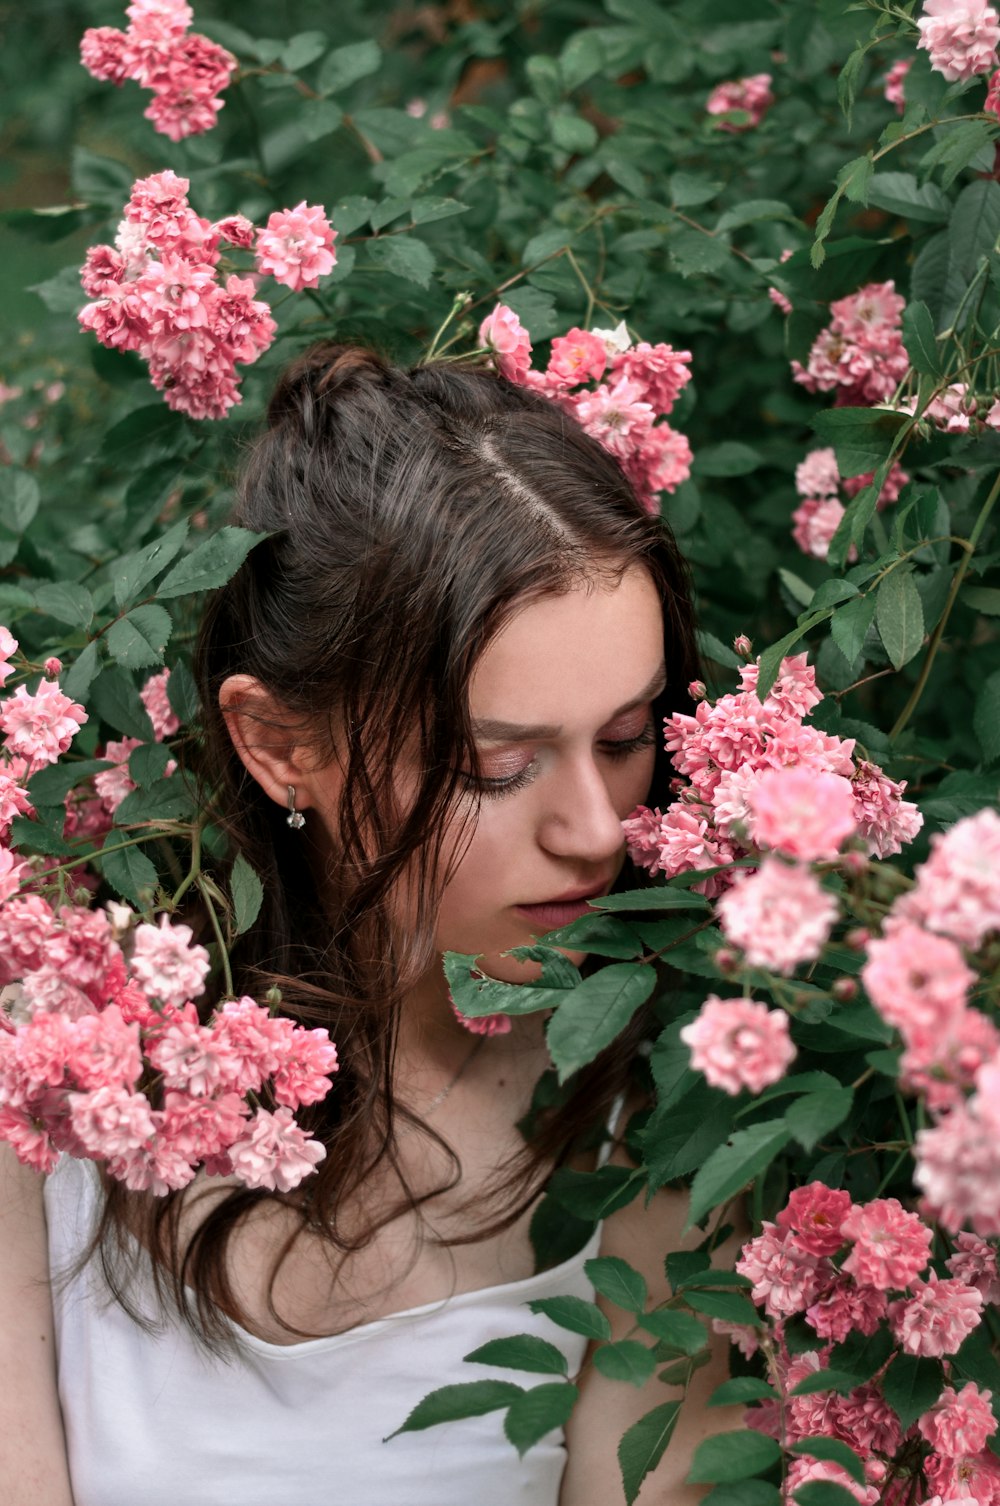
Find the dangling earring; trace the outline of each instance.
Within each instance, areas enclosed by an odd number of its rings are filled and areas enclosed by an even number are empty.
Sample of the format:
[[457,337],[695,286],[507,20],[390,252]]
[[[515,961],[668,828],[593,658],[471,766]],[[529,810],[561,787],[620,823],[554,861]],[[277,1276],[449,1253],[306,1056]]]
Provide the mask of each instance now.
[[287,789],[287,801],[289,812],[286,823],[294,830],[300,830],[305,824],[305,818],[303,814],[295,809],[295,788],[292,784]]

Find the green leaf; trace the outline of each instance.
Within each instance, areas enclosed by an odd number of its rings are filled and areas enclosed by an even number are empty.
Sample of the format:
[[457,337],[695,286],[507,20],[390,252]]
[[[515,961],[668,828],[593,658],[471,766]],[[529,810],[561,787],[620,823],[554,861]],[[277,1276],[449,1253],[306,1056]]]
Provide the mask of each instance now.
[[747,1297],[735,1292],[723,1292],[684,1288],[684,1298],[687,1304],[696,1311],[728,1322],[757,1327],[761,1321],[756,1309]]
[[426,243],[410,235],[399,234],[370,241],[367,246],[369,260],[390,273],[413,282],[425,289],[429,288],[436,264],[434,253]]
[[592,152],[598,144],[598,132],[591,122],[579,116],[570,114],[556,114],[551,117],[551,131],[553,143],[561,150],[574,154],[582,154]]
[[853,1105],[853,1090],[849,1087],[839,1087],[830,1090],[826,1089],[797,1098],[785,1111],[785,1122],[794,1137],[807,1151],[811,1151],[823,1136],[841,1124],[850,1112]]
[[115,810],[115,825],[122,826],[145,822],[159,823],[177,819],[189,814],[191,810],[191,797],[182,779],[160,779],[145,789],[138,789],[129,793]]
[[632,1506],[646,1477],[657,1467],[671,1439],[681,1407],[680,1401],[670,1401],[661,1404],[648,1412],[629,1428],[619,1442],[618,1453],[626,1506]]
[[874,170],[872,159],[868,154],[851,160],[838,171],[835,179],[849,201],[863,205],[867,204],[869,186]]
[[120,207],[128,197],[131,189],[133,174],[121,160],[100,155],[85,147],[77,145],[73,148],[71,181],[76,194],[82,199],[92,202],[109,203],[120,211]]
[[898,671],[921,650],[924,638],[924,624],[922,603],[911,571],[901,568],[892,571],[882,582],[877,592],[876,621],[882,642],[892,664]]
[[412,1410],[402,1425],[387,1437],[385,1441],[402,1433],[422,1430],[447,1422],[483,1415],[508,1406],[524,1393],[523,1388],[510,1382],[497,1380],[483,1380],[449,1385],[438,1389],[423,1398]]
[[791,1137],[790,1132],[783,1120],[769,1120],[734,1133],[727,1142],[712,1153],[697,1173],[692,1184],[686,1229],[693,1227],[713,1208],[727,1200],[763,1171],[783,1149]]
[[844,1370],[824,1368],[816,1372],[812,1372],[807,1375],[793,1387],[789,1395],[798,1396],[811,1395],[831,1391],[835,1391],[844,1394],[853,1389],[858,1384],[856,1376]]
[[973,716],[973,727],[987,764],[1000,758],[1000,669],[987,677],[977,694]]
[[375,200],[362,196],[353,195],[340,200],[334,207],[330,215],[331,223],[341,236],[348,235],[368,221],[369,216],[375,207]]
[[532,1312],[543,1315],[559,1327],[593,1340],[605,1340],[610,1338],[611,1328],[608,1318],[596,1304],[571,1295],[532,1300],[527,1304]]
[[226,526],[210,538],[202,542],[173,566],[155,592],[158,599],[167,599],[213,589],[225,584],[241,565],[252,548],[267,535],[238,527]]
[[857,1498],[846,1487],[834,1482],[818,1480],[804,1483],[795,1491],[794,1502],[799,1506],[847,1506],[856,1505]]
[[41,282],[28,285],[28,291],[35,293],[51,313],[62,315],[74,315],[83,307],[86,299],[81,289],[79,273],[76,267],[65,267],[53,276]]
[[94,603],[90,591],[75,582],[63,581],[40,585],[35,591],[35,602],[40,611],[72,627],[87,628],[94,618]]
[[129,754],[128,767],[130,776],[140,789],[147,789],[166,775],[166,768],[170,760],[170,749],[161,743],[141,744]]
[[281,61],[285,69],[294,74],[309,65],[325,54],[328,44],[328,35],[320,31],[306,31],[293,36],[281,52]]
[[1000,615],[1000,589],[996,588],[975,586],[967,586],[962,589],[959,599],[961,603],[982,614],[995,616]]
[[695,275],[707,276],[718,272],[729,263],[731,248],[727,239],[722,236],[713,236],[708,233],[692,229],[684,229],[671,234],[667,242],[667,249],[676,271],[685,278]]
[[585,1272],[595,1290],[626,1311],[641,1314],[645,1307],[648,1293],[645,1279],[624,1260],[613,1256],[599,1256],[585,1262]]
[[902,328],[904,341],[911,365],[917,372],[937,379],[942,373],[942,355],[937,346],[934,323],[930,311],[925,303],[918,300],[907,304],[902,317]]
[[545,1374],[566,1375],[568,1367],[566,1356],[554,1344],[530,1334],[520,1334],[506,1338],[491,1340],[463,1357],[464,1361]]
[[967,286],[978,269],[981,257],[994,255],[1000,233],[1000,184],[989,178],[979,178],[962,189],[952,208],[949,233],[951,264]]
[[888,457],[898,431],[910,422],[908,415],[875,408],[844,407],[824,410],[813,416],[812,426],[823,440],[834,448],[841,476],[852,477],[877,469]]
[[796,217],[786,202],[770,199],[747,200],[723,213],[714,228],[716,233],[767,220],[784,220],[795,224]]
[[135,471],[166,458],[181,455],[189,449],[191,436],[187,420],[180,414],[168,409],[162,401],[134,410],[110,428],[100,446],[100,457],[113,469],[125,468]]
[[0,526],[19,536],[23,533],[37,514],[40,498],[38,483],[32,474],[6,464],[0,470]]
[[936,184],[930,181],[920,185],[913,174],[902,172],[875,172],[869,184],[868,200],[870,205],[881,208],[914,222],[937,224],[947,223],[951,210],[951,202]]
[[653,1350],[635,1340],[627,1339],[614,1343],[604,1344],[594,1351],[593,1362],[596,1369],[607,1378],[633,1385],[637,1388],[642,1388],[652,1376],[656,1368],[657,1362]]
[[576,1217],[586,1222],[597,1223],[633,1200],[646,1185],[646,1176],[644,1170],[607,1165],[593,1172],[579,1172],[569,1168],[559,1168],[552,1176],[549,1186],[551,1196]]
[[790,1452],[824,1461],[838,1463],[859,1484],[864,1486],[866,1482],[864,1463],[851,1447],[838,1439],[826,1437],[810,1437],[799,1440],[790,1446]]
[[98,641],[94,640],[86,646],[60,678],[60,683],[64,693],[74,701],[85,701],[95,678],[100,670],[100,650]]
[[849,665],[853,665],[862,651],[869,628],[874,620],[877,603],[877,592],[869,592],[850,601],[835,611],[830,624],[831,636]]
[[521,1457],[536,1443],[553,1429],[562,1428],[568,1420],[579,1393],[576,1385],[568,1382],[551,1382],[538,1385],[526,1391],[511,1404],[504,1420],[504,1432]]
[[361,79],[377,72],[382,65],[382,54],[378,44],[369,40],[334,49],[325,59],[319,71],[317,83],[318,92],[325,95],[342,91]]
[[200,709],[199,697],[196,683],[186,663],[182,660],[173,664],[167,684],[167,695],[169,704],[183,726],[197,719]]
[[604,68],[606,58],[604,45],[599,35],[592,29],[578,31],[567,39],[559,56],[559,63],[564,90],[571,92]]
[[258,875],[241,852],[235,859],[230,877],[230,889],[233,903],[235,931],[237,935],[245,933],[255,922],[259,914],[263,899],[263,885]]
[[431,196],[423,196],[411,202],[411,217],[415,224],[429,223],[469,212],[471,206],[462,203],[454,198]]
[[170,564],[183,546],[188,533],[188,521],[184,519],[173,525],[145,547],[125,555],[115,561],[113,575],[115,601],[120,609],[128,606],[141,595],[158,574]]
[[722,441],[716,444],[699,448],[692,469],[695,476],[720,477],[732,477],[748,474],[758,469],[762,462],[762,457],[759,452],[748,445],[737,441]]
[[890,1365],[880,1383],[885,1399],[897,1414],[904,1432],[939,1399],[945,1380],[941,1361],[899,1353]]
[[775,1440],[763,1434],[750,1430],[717,1434],[701,1442],[695,1451],[691,1467],[686,1478],[688,1483],[735,1483],[761,1473],[778,1462],[780,1458],[780,1448]]
[[703,1497],[702,1506],[780,1506],[781,1499],[777,1488],[767,1482],[751,1479],[729,1484],[720,1484]]
[[591,1061],[622,1032],[641,1005],[650,997],[656,982],[654,970],[643,964],[622,962],[612,963],[587,977],[575,988],[565,993],[547,1027],[546,1037],[550,1055],[562,1083],[574,1072]]
[[547,934],[547,945],[557,946],[601,956],[623,959],[637,957],[643,950],[643,940],[632,926],[607,914],[592,914],[583,916],[567,925]]
[[868,1337],[856,1331],[840,1344],[835,1345],[830,1354],[830,1366],[849,1375],[856,1386],[870,1379],[882,1368],[894,1348],[893,1336],[884,1324]]
[[776,1397],[773,1388],[765,1381],[756,1377],[742,1376],[725,1381],[714,1390],[708,1400],[707,1405],[712,1407],[751,1402],[757,1400],[772,1400]]
[[663,1343],[683,1354],[691,1357],[706,1349],[709,1341],[708,1332],[704,1324],[691,1314],[674,1309],[661,1308],[639,1315],[640,1326]]
[[[942,127],[934,145],[923,157],[920,164],[925,176],[934,168],[941,168],[941,187],[948,188],[982,149],[992,145],[993,135],[990,127],[985,121],[973,120],[962,122],[951,127]],[[952,212],[952,236],[956,231],[955,210]]]
[[106,880],[118,893],[137,907],[143,908],[159,883],[156,867],[137,845],[123,846],[115,849],[113,837],[96,859]]
[[710,907],[704,896],[683,889],[663,886],[640,889],[604,896],[588,901],[591,907],[603,911],[695,910],[707,911]]
[[110,654],[124,668],[143,668],[162,663],[164,648],[172,630],[172,620],[169,613],[160,605],[148,604],[133,608],[126,616],[114,622],[108,630],[107,641]]
[[91,708],[115,731],[150,742],[155,740],[151,721],[132,679],[121,668],[107,667],[96,680],[91,693]]
[[70,762],[58,762],[36,772],[29,781],[27,787],[32,803],[37,806],[60,806],[68,793],[95,773],[112,766],[107,759],[93,759]]
[[796,627],[775,643],[771,645],[761,654],[756,685],[756,693],[761,702],[765,699],[778,676],[783,659],[794,650],[809,629],[832,615],[832,609],[826,609],[819,613],[813,613],[802,619]]

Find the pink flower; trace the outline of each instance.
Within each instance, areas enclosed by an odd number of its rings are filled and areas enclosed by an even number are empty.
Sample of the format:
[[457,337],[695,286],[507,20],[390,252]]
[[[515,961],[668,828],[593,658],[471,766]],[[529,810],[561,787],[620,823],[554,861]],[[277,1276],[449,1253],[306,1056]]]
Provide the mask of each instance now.
[[138,1026],[125,1022],[120,1010],[112,1004],[98,1013],[83,1017],[73,1022],[67,1036],[66,1070],[81,1089],[95,1089],[100,1087],[132,1089],[140,1077],[142,1066]]
[[835,857],[842,843],[855,832],[854,801],[851,783],[844,777],[800,765],[764,771],[750,793],[749,804],[753,817],[752,834],[757,844],[806,861]]
[[968,992],[976,978],[956,944],[912,924],[903,923],[894,927],[884,938],[871,940],[867,947],[867,958],[861,977],[872,1002],[889,1024],[901,1030],[906,1038],[918,1031],[948,1033],[964,1009]]
[[981,1391],[973,1382],[967,1382],[959,1393],[950,1385],[945,1387],[934,1406],[917,1420],[917,1428],[923,1437],[938,1454],[953,1459],[980,1452],[998,1427],[990,1404],[993,1394],[988,1390]]
[[893,907],[894,915],[946,935],[973,948],[978,948],[986,936],[1000,926],[1000,891],[995,878],[1000,866],[1000,815],[988,806],[973,816],[962,819],[946,832],[931,836],[931,857],[916,870],[916,887]]
[[17,781],[8,774],[0,772],[0,843],[6,842],[9,836],[12,823],[18,815],[33,814],[34,810],[27,793]]
[[622,466],[638,497],[647,510],[656,515],[659,511],[658,493],[665,491],[672,494],[690,477],[693,454],[687,437],[665,421],[645,430],[637,429],[632,450],[622,458]]
[[607,352],[603,341],[586,331],[574,326],[563,336],[552,339],[550,357],[547,368],[547,375],[569,388],[592,379],[599,380],[604,373],[607,363]]
[[325,276],[335,264],[334,240],[337,232],[329,225],[323,206],[310,206],[303,200],[291,210],[278,211],[271,214],[264,229],[257,232],[256,261],[259,272],[272,275],[276,281],[294,290],[317,287],[320,276]]
[[81,40],[80,51],[82,64],[96,79],[120,86],[131,76],[126,58],[126,38],[124,33],[116,28],[104,26],[96,28],[87,28]]
[[833,447],[825,447],[811,451],[795,469],[795,485],[799,495],[805,498],[837,497],[840,478]]
[[692,1050],[691,1065],[694,1070],[703,1072],[709,1084],[734,1096],[744,1089],[757,1093],[782,1078],[797,1052],[789,1037],[788,1016],[783,1012],[745,998],[723,1000],[713,994],[704,1002],[697,1018],[680,1030],[680,1039]]
[[832,1267],[827,1264],[821,1267],[818,1261],[790,1242],[784,1232],[766,1220],[762,1227],[762,1233],[745,1244],[735,1266],[737,1272],[751,1280],[753,1302],[764,1306],[769,1315],[777,1318],[803,1312],[810,1306],[833,1275]]
[[[1000,121],[1000,70],[997,70],[991,77],[986,98],[983,107],[984,113],[991,115]],[[997,411],[999,404],[995,401],[984,420],[990,427],[998,427],[998,415]]]
[[212,1098],[198,1097],[175,1091],[164,1094],[164,1107],[159,1116],[158,1139],[168,1144],[172,1152],[191,1165],[219,1158],[242,1133],[250,1110],[244,1099],[238,1093],[226,1092]]
[[839,1486],[853,1496],[860,1506],[878,1506],[880,1494],[876,1486],[860,1486],[841,1465],[829,1461],[800,1458],[791,1464],[784,1486],[783,1499],[790,1506],[795,1502],[797,1492],[803,1485],[813,1482],[828,1482]]
[[751,1358],[759,1349],[760,1330],[750,1325],[731,1323],[719,1318],[713,1318],[710,1323],[714,1332],[728,1338],[746,1358]]
[[158,927],[144,922],[135,929],[131,969],[136,980],[145,992],[160,1000],[167,1007],[177,1006],[201,994],[210,967],[209,956],[204,947],[193,943],[193,931],[183,924],[171,924],[169,917],[163,913]]
[[806,369],[796,362],[792,363],[794,379],[812,391],[838,391],[837,403],[868,404],[887,401],[908,369],[909,361],[901,336],[901,316],[904,300],[894,291],[894,283],[890,281],[882,284],[867,284],[855,293],[831,303],[831,324],[820,333],[812,347]]
[[9,662],[18,648],[18,642],[5,626],[0,626],[0,687],[5,684],[7,679],[15,672],[14,666]]
[[1000,1033],[989,1018],[974,1008],[963,1009],[945,1029],[913,1029],[904,1033],[905,1048],[899,1064],[901,1086],[922,1096],[928,1108],[937,1115],[955,1107],[975,1085],[979,1072],[1000,1050]]
[[166,1088],[179,1089],[196,1098],[212,1095],[218,1091],[232,1088],[238,1076],[239,1064],[225,1042],[210,1027],[199,1025],[196,1020],[182,1019],[168,1025],[146,1044],[146,1054],[152,1065],[162,1074]]
[[500,373],[510,381],[523,385],[531,364],[532,347],[529,334],[513,311],[503,304],[498,304],[481,324],[478,335],[479,346],[490,352]]
[[908,1286],[928,1264],[932,1230],[915,1214],[907,1212],[895,1198],[874,1199],[866,1205],[853,1207],[842,1223],[841,1232],[845,1238],[854,1241],[854,1247],[842,1266],[843,1271],[852,1276],[860,1285],[871,1286],[883,1291]]
[[925,1506],[934,1506],[935,1501],[941,1506],[996,1506],[1000,1501],[1000,1461],[987,1449],[977,1454],[955,1459],[933,1453],[923,1462],[929,1488],[936,1491],[937,1495],[927,1501]]
[[119,741],[111,741],[106,744],[102,757],[112,762],[112,767],[95,773],[93,779],[95,789],[107,813],[113,815],[127,795],[137,788],[129,772],[128,761],[132,751],[141,745],[141,739],[126,737]]
[[149,1103],[143,1094],[131,1092],[125,1088],[104,1086],[89,1092],[72,1092],[67,1095],[73,1131],[85,1148],[93,1157],[103,1159],[125,1156],[145,1146],[155,1135],[155,1125]]
[[958,1249],[945,1263],[952,1275],[966,1284],[980,1291],[986,1307],[1000,1303],[1000,1275],[998,1271],[996,1247],[968,1231],[960,1231],[954,1239]]
[[234,1174],[248,1187],[288,1192],[298,1185],[326,1155],[326,1148],[297,1125],[289,1108],[280,1106],[273,1114],[259,1108],[241,1137],[230,1146],[229,1153]]
[[906,1353],[917,1356],[935,1358],[955,1354],[967,1337],[980,1325],[983,1303],[982,1293],[953,1278],[940,1280],[932,1270],[926,1282],[914,1280],[911,1285],[913,1296],[889,1304],[889,1319],[893,1332]]
[[894,781],[888,778],[881,769],[867,760],[859,759],[851,777],[854,800],[854,814],[859,833],[866,841],[870,854],[881,859],[896,854],[914,838],[923,825],[923,817],[915,803],[902,799],[907,781]]
[[21,1163],[40,1173],[47,1175],[53,1171],[59,1159],[59,1153],[50,1136],[48,1128],[31,1113],[23,1109],[0,1104],[0,1140],[10,1144]]
[[512,1030],[512,1022],[510,1016],[502,1014],[492,1014],[476,1017],[468,1017],[462,1014],[452,1001],[452,1008],[456,1019],[462,1027],[473,1034],[491,1036],[506,1034]]
[[904,81],[912,65],[912,59],[900,59],[892,65],[884,80],[883,93],[887,102],[893,104],[900,115],[904,114],[905,108]]
[[679,351],[664,342],[652,345],[644,341],[611,356],[611,366],[614,373],[627,378],[641,388],[642,400],[650,404],[659,416],[669,415],[680,393],[691,379],[690,365],[692,353],[686,350]]
[[321,1101],[331,1089],[330,1075],[338,1069],[337,1051],[325,1027],[308,1030],[296,1025],[289,1033],[286,1049],[274,1077],[274,1093],[276,1101],[293,1109],[302,1105]]
[[887,1300],[884,1292],[872,1287],[857,1285],[846,1276],[838,1276],[806,1311],[806,1319],[820,1337],[838,1343],[843,1342],[854,1329],[868,1335],[873,1334],[886,1314]]
[[288,1053],[288,1042],[293,1023],[285,1017],[275,1017],[248,996],[226,1002],[213,1018],[212,1027],[220,1041],[224,1043],[239,1067],[233,1085],[242,1092],[259,1090],[264,1080],[278,1072]]
[[[792,513],[793,524],[792,537],[802,552],[813,557],[826,560],[830,546],[845,512],[843,504],[834,497],[805,499]],[[852,545],[852,557],[856,557],[856,551]]]
[[837,915],[837,904],[808,870],[768,856],[754,875],[739,880],[717,901],[717,911],[725,937],[744,951],[747,961],[751,966],[769,968],[783,974],[790,974],[800,962],[813,960],[819,955]]
[[170,677],[170,668],[165,668],[147,679],[140,692],[140,697],[153,725],[154,738],[158,741],[162,741],[179,731],[180,721],[169,702],[167,689]]
[[32,875],[31,865],[26,862],[17,859],[9,849],[0,847],[0,905],[17,894],[20,888]]
[[0,907],[0,987],[42,965],[45,943],[54,923],[54,915],[48,903],[38,895],[31,894],[10,899]]
[[785,1208],[777,1215],[777,1225],[787,1231],[789,1242],[809,1254],[818,1257],[833,1255],[844,1242],[841,1226],[852,1205],[850,1194],[844,1190],[832,1189],[818,1180],[792,1190]]
[[736,119],[718,120],[719,128],[731,132],[737,132],[751,129],[759,125],[765,114],[774,102],[774,96],[770,88],[773,77],[765,72],[746,77],[721,83],[713,89],[706,103],[706,112],[714,116],[726,116],[736,113]]
[[1000,1234],[1000,1142],[995,1127],[982,1112],[974,1097],[969,1103],[958,1102],[935,1126],[918,1131],[915,1144],[916,1165],[914,1179],[934,1213],[948,1230],[954,1232],[969,1222],[978,1234],[986,1236]]
[[921,35],[917,45],[929,53],[931,66],[950,82],[963,81],[997,66],[996,46],[1000,38],[1000,18],[995,10],[983,0],[924,0],[924,15],[916,22]]
[[612,385],[600,383],[593,391],[582,391],[569,397],[570,411],[586,431],[622,462],[631,460],[637,442],[644,437],[652,426],[656,416],[652,407],[642,399],[642,388],[634,381],[626,377],[618,377]]
[[33,694],[20,684],[0,707],[0,728],[6,735],[6,746],[10,753],[24,757],[36,767],[55,762],[69,747],[76,734],[88,719],[85,709],[63,694],[54,682],[42,681]]
[[247,217],[241,214],[235,214],[223,218],[214,224],[213,230],[220,238],[241,249],[252,249],[256,232],[254,225]]
[[[880,510],[897,501],[903,487],[908,484],[911,478],[897,462],[893,462],[879,493],[877,505]],[[853,498],[865,487],[872,484],[874,480],[874,470],[843,479],[842,485],[847,496]]]

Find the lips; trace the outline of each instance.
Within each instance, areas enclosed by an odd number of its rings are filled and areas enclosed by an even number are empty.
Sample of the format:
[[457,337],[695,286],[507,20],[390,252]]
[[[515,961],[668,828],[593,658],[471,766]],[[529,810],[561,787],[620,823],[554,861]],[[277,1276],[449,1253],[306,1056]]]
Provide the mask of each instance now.
[[596,886],[589,886],[585,889],[578,888],[541,903],[516,906],[518,913],[532,922],[540,932],[562,927],[587,914],[592,913],[587,901],[603,896],[608,891],[609,883]]

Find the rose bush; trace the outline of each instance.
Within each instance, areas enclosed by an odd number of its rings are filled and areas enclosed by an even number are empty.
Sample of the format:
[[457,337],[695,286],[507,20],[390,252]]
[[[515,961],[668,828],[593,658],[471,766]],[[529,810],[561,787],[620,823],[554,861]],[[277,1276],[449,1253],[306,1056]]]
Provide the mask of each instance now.
[[[703,1357],[710,1322],[734,1336],[733,1375],[716,1400],[747,1402],[753,1427],[703,1444],[693,1466],[716,1506],[752,1502],[1000,1500],[995,1431],[998,1175],[1000,593],[995,505],[1000,488],[1000,15],[986,0],[680,0],[449,8],[343,4],[331,37],[327,6],[301,0],[302,31],[275,39],[272,7],[221,0],[76,0],[54,40],[23,11],[7,13],[0,67],[16,121],[15,163],[45,164],[46,180],[4,190],[3,273],[17,325],[0,367],[0,642],[3,655],[0,912],[5,939],[2,1132],[40,1165],[59,1149],[120,1160],[124,1176],[181,1176],[227,1152],[249,1181],[287,1185],[310,1170],[291,1113],[330,1085],[330,1043],[295,1052],[278,1024],[251,1086],[234,1057],[233,1025],[168,996],[171,968],[197,998],[200,951],[229,995],[228,948],[256,916],[261,882],[228,854],[187,766],[198,717],[188,656],[200,595],[236,569],[256,538],[225,526],[233,465],[282,361],[329,332],[383,342],[405,361],[485,348],[512,379],[542,386],[608,443],[676,533],[696,575],[704,674],[664,733],[675,782],[668,808],[633,812],[626,836],[649,885],[608,899],[561,936],[602,963],[584,976],[548,948],[539,985],[519,990],[481,978],[472,956],[447,959],[455,1006],[472,1021],[547,1008],[553,1094],[646,1005],[658,1028],[646,1069],[651,1105],[626,1130],[639,1169],[556,1176],[536,1228],[540,1257],[643,1189],[687,1181],[701,1250],[664,1253],[674,1297],[653,1311],[637,1273],[592,1266],[596,1287],[635,1315],[630,1339],[595,1350],[603,1373],[683,1387]],[[628,1502],[663,1455],[681,1402],[672,1388],[624,1438],[619,1457]],[[754,1229],[736,1270],[714,1269],[712,1251],[747,1188]],[[566,1413],[551,1379],[530,1409],[536,1438]],[[404,1425],[446,1420],[458,1394],[450,1389]],[[279,1001],[229,1003],[271,1021]],[[148,184],[177,189],[152,215]],[[74,961],[69,973],[45,962],[50,945]],[[170,1103],[145,1097],[161,1072]]]

